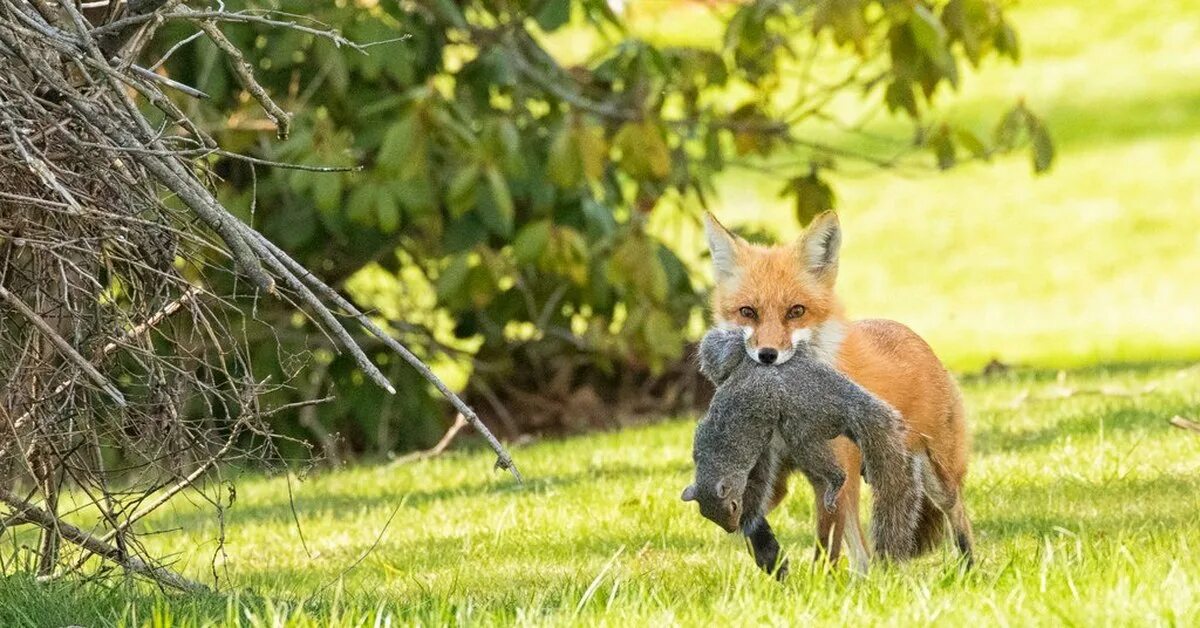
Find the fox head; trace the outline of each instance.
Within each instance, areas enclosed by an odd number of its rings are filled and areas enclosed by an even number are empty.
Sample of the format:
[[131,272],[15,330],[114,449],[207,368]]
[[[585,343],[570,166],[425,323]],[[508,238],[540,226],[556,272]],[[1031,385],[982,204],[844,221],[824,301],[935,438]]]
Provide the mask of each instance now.
[[712,302],[714,321],[718,326],[739,329],[744,334],[746,351],[752,359],[762,364],[781,364],[790,359],[800,343],[811,342],[819,354],[832,362],[842,335],[842,308],[834,293],[841,239],[840,225],[835,212],[825,212],[815,219],[804,234],[794,243],[776,246],[754,245],[731,233],[710,214],[705,214],[705,231],[713,262],[715,281]]

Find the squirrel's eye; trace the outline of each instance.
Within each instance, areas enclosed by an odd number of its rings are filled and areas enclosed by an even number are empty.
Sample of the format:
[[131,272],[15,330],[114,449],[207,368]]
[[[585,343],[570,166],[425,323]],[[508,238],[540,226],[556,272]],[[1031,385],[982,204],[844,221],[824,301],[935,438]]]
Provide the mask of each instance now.
[[786,317],[789,319],[793,319],[801,317],[805,313],[806,309],[803,305],[793,305],[788,311]]
[[744,306],[739,309],[740,315],[744,317],[749,319],[753,319],[757,318],[757,314],[754,308],[748,306]]

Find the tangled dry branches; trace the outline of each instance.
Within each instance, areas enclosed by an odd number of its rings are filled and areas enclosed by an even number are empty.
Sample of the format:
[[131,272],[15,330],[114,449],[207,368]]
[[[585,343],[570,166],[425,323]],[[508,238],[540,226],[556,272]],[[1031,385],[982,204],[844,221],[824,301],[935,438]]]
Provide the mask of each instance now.
[[110,563],[164,585],[188,589],[202,587],[162,568],[138,541],[138,521],[182,491],[191,490],[221,509],[220,463],[269,457],[272,441],[258,397],[283,382],[258,381],[243,339],[254,320],[247,306],[262,294],[294,300],[380,387],[395,390],[354,341],[344,321],[362,325],[419,370],[492,445],[501,467],[518,474],[509,456],[471,410],[419,360],[344,298],[223,207],[205,184],[203,158],[216,152],[231,158],[169,98],[204,95],[161,74],[141,63],[142,54],[164,22],[185,20],[207,39],[226,55],[247,94],[260,103],[281,137],[287,135],[290,117],[255,80],[252,68],[221,31],[221,23],[253,21],[301,31],[354,47],[335,32],[262,13],[190,8],[180,0],[0,0],[0,501],[7,507],[0,528],[18,549],[14,525],[40,528],[38,547],[28,561],[41,576],[52,577]]

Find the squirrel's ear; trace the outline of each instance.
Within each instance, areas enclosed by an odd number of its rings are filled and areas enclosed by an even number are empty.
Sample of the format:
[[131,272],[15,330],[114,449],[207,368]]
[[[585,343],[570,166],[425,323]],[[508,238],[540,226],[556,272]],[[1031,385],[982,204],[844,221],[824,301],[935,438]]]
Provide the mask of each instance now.
[[696,489],[694,483],[686,487],[683,491],[681,495],[681,499],[685,502],[692,501],[696,501]]
[[841,240],[841,231],[837,214],[832,211],[826,211],[815,218],[799,241],[798,246],[802,267],[813,276],[830,286],[835,282],[838,269]]
[[717,282],[725,281],[736,277],[738,273],[738,249],[745,245],[745,241],[728,230],[710,213],[706,212],[704,216],[704,223],[707,242],[711,254],[715,278]]

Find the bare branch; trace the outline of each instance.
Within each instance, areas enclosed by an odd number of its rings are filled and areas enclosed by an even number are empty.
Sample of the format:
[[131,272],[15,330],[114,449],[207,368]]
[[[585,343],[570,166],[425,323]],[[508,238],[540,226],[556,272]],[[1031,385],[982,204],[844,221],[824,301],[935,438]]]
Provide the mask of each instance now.
[[247,62],[241,52],[224,35],[212,22],[195,19],[195,23],[221,51],[225,53],[232,65],[235,75],[242,86],[261,106],[274,123],[279,139],[286,139],[290,133],[291,116],[274,102],[263,86],[258,82],[254,75],[252,66]]

